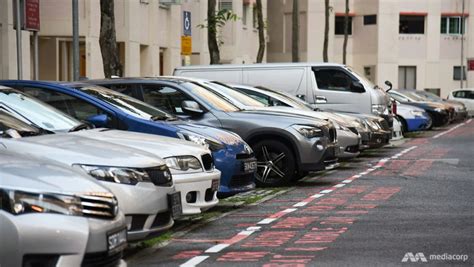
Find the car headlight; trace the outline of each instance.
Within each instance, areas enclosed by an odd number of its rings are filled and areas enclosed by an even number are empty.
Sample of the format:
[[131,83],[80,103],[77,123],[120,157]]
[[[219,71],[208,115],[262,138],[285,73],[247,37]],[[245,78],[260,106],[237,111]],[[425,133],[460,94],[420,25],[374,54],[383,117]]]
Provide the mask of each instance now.
[[412,110],[411,109],[410,114],[416,117],[421,117],[423,116],[423,112],[418,110]]
[[377,104],[372,104],[372,113],[377,115],[381,115],[385,113],[384,112],[388,109],[387,108],[385,105]]
[[49,193],[37,193],[5,189],[0,189],[0,210],[4,210],[14,215],[18,215],[32,213],[52,213],[78,216],[82,215],[82,207],[81,200],[77,196]]
[[292,127],[298,132],[305,137],[311,139],[309,138],[322,137],[323,135],[323,131],[319,128],[314,126],[306,125],[293,125]]
[[377,123],[373,120],[367,119],[366,122],[370,129],[374,131],[380,130],[381,129],[378,123]]
[[444,109],[442,108],[435,108],[435,111],[438,112],[444,112]]
[[350,131],[350,129],[342,125],[337,123],[338,122],[333,121],[332,122],[334,126],[337,130]]
[[82,165],[78,165],[90,175],[95,178],[102,181],[118,183],[120,184],[135,185],[140,182],[152,182],[150,177],[148,173],[144,171],[136,169],[130,168],[118,167],[98,166]]
[[200,161],[195,157],[191,156],[176,156],[178,157],[173,157],[165,158],[166,163],[169,168],[174,170],[186,172],[199,172],[203,171]]
[[209,137],[205,137],[194,133],[186,132],[178,132],[178,137],[184,140],[190,141],[200,145],[204,146],[212,151],[217,151],[225,148],[224,144],[220,142],[219,141]]

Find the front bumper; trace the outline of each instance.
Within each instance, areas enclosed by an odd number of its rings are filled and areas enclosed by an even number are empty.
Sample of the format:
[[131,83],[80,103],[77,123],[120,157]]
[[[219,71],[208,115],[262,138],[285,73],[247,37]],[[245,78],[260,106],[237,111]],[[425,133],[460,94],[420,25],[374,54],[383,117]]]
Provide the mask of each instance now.
[[339,130],[337,131],[338,139],[339,152],[337,156],[337,157],[341,159],[348,159],[356,157],[360,154],[359,147],[359,145],[361,141],[361,137],[357,135],[350,131]]
[[194,173],[188,174],[173,174],[176,191],[181,192],[181,199],[183,215],[188,215],[197,214],[218,204],[217,191],[212,189],[212,184],[214,180],[219,183],[221,173],[217,169],[209,172]]
[[168,193],[175,193],[175,187],[160,187],[150,183],[139,183],[135,185],[125,185],[108,182],[101,182],[101,184],[108,188],[117,198],[121,212],[125,213],[128,233],[128,241],[139,241],[146,238],[150,235],[162,232],[172,227],[174,223],[169,207],[168,200]]
[[411,132],[412,131],[418,131],[427,129],[428,126],[431,125],[431,118],[427,117],[418,117],[410,119],[405,119],[405,120],[407,124],[407,131]]
[[438,127],[443,126],[449,123],[450,119],[450,116],[448,112],[429,112],[429,113],[432,118],[434,127]]
[[382,131],[364,133],[364,135],[362,135],[362,147],[365,148],[377,148],[382,147],[388,144],[392,136],[392,132],[386,131],[380,130]]
[[[2,235],[2,242],[0,242],[0,266],[25,266],[26,261],[40,262],[41,267],[49,261],[57,262],[55,266],[78,266],[90,264],[103,266],[107,264],[125,266],[125,261],[121,260],[123,247],[109,253],[107,235],[125,228],[124,217],[121,213],[112,220],[95,219],[77,216],[70,216],[55,214],[28,214],[15,216],[0,210],[0,227]],[[96,255],[102,255],[98,259]]]
[[248,191],[249,191],[255,188],[255,170],[245,171],[243,166],[245,162],[252,161],[257,162],[253,154],[243,153],[232,153],[232,150],[228,149],[229,150],[224,150],[214,151],[212,154],[214,159],[215,167],[221,172],[220,187],[219,185],[218,195],[226,196]]

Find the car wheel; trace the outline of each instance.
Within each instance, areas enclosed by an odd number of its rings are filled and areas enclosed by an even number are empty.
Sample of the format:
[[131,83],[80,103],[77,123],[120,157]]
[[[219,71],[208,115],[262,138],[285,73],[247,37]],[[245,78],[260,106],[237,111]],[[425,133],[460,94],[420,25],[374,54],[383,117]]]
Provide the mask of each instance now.
[[426,128],[426,130],[431,130],[433,127],[433,116],[429,113],[427,111],[427,113],[429,117],[430,118],[429,123]]
[[292,177],[295,172],[295,159],[291,150],[289,147],[281,142],[274,140],[267,140],[256,143],[252,148],[254,151],[257,161],[256,184],[259,186],[279,186],[287,184],[291,181]]
[[400,116],[398,116],[396,117],[400,120],[401,124],[402,127],[401,128],[403,136],[408,130],[407,121],[406,123],[405,119]]

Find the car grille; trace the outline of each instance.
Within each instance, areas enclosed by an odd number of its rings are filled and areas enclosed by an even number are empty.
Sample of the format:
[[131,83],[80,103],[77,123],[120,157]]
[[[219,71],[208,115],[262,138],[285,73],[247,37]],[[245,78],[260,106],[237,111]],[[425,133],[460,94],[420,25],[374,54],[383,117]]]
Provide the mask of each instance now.
[[347,146],[345,150],[346,152],[353,153],[357,153],[359,150],[359,146],[357,145],[353,145],[355,146]]
[[229,185],[232,187],[236,187],[245,186],[253,183],[254,181],[254,175],[255,174],[251,173],[250,174],[236,175],[233,176],[230,181]]
[[329,128],[329,137],[330,143],[331,141],[333,143],[337,141],[337,136],[336,129],[334,127],[330,127],[332,128]]
[[357,135],[358,133],[357,129],[354,127],[349,127],[348,129],[352,132]]
[[85,255],[82,262],[82,266],[85,267],[99,266],[104,267],[108,267],[117,266],[119,263],[122,257],[122,251],[120,251],[109,255],[108,252],[94,253],[89,253],[85,254]]
[[166,211],[157,214],[151,226],[152,230],[154,228],[159,228],[165,226],[169,224],[171,220],[171,215],[170,211]]
[[247,159],[254,158],[254,153],[249,153],[251,154],[245,153],[240,153],[242,154],[237,154],[236,157],[237,160],[243,160]]
[[208,202],[212,201],[214,198],[215,191],[214,191],[209,188],[208,188],[205,193],[205,201]]
[[80,198],[82,209],[83,216],[88,217],[104,219],[112,219],[116,217],[118,211],[118,207],[117,200],[113,197],[95,196],[85,195],[81,195]]
[[129,231],[133,232],[134,231],[141,231],[144,227],[144,225],[148,217],[148,215],[131,215],[132,219],[131,221],[131,225]]
[[170,173],[168,168],[164,164],[163,166],[143,169],[149,176],[154,185],[159,186],[164,186],[168,187],[172,185],[172,178],[171,173]]
[[382,129],[385,130],[390,131],[390,127],[388,122],[384,119],[382,119],[378,121]]
[[205,154],[201,156],[201,157],[203,164],[205,170],[208,171],[212,170],[214,168],[214,164],[213,157],[209,154]]

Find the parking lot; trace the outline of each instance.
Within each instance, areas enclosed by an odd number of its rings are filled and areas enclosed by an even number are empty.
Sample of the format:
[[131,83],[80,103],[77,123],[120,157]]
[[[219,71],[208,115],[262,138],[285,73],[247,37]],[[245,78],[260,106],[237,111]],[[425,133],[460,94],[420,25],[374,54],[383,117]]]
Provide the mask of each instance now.
[[[178,266],[222,266],[226,265],[239,266],[391,266],[414,261],[435,264],[459,264],[472,265],[474,254],[474,211],[472,205],[474,199],[472,177],[474,153],[474,122],[471,119],[427,132],[412,134],[403,140],[380,149],[363,152],[360,157],[341,164],[338,169],[308,176],[291,187],[258,190],[259,194],[243,196],[232,205],[225,201],[206,213],[212,215],[183,219],[178,223],[182,226],[139,248],[129,248],[126,259],[129,266],[153,266],[157,265]],[[252,197],[254,201],[244,202]]]

